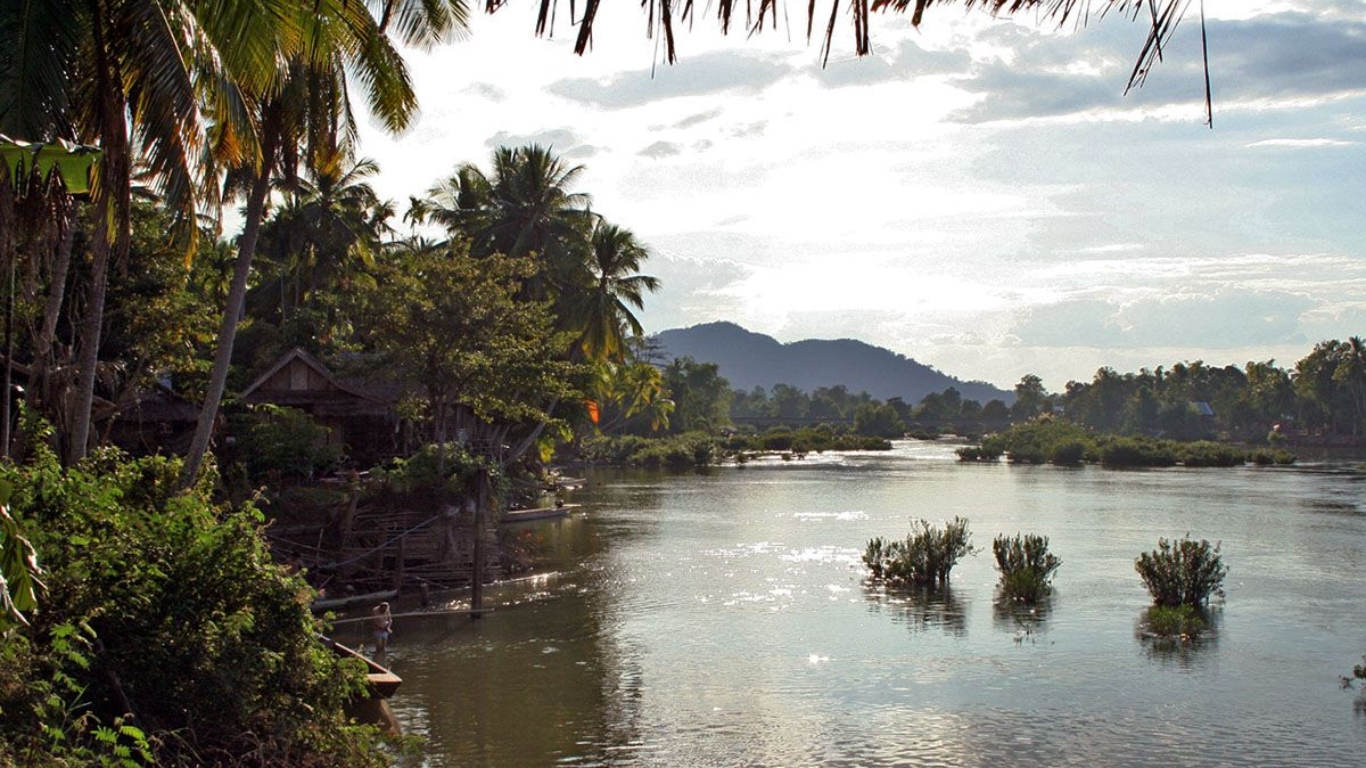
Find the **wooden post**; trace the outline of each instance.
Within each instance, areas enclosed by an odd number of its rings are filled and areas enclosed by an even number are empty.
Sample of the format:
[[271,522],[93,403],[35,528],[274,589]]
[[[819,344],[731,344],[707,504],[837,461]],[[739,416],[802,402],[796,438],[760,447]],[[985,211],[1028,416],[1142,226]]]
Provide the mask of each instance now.
[[472,579],[471,592],[471,619],[482,619],[484,568],[484,534],[486,509],[491,500],[490,485],[487,470],[481,469],[478,474],[475,509],[474,514]]

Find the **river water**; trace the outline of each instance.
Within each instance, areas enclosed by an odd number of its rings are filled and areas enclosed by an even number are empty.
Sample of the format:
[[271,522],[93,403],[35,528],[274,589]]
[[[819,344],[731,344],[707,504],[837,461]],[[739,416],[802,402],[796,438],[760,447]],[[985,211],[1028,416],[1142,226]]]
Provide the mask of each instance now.
[[[391,705],[406,730],[426,740],[411,766],[1324,766],[1361,766],[1366,759],[1366,707],[1339,680],[1366,652],[1366,474],[1345,463],[1273,468],[1133,471],[958,464],[948,444],[907,442],[888,453],[830,455],[715,469],[703,474],[600,473],[572,497],[586,513],[525,528],[522,535],[546,552],[553,572],[493,590],[493,611],[477,622],[462,616],[399,618],[386,660],[405,681]],[[1196,645],[1156,648],[1136,630],[1148,598],[1132,566],[1139,553],[1186,534],[1219,542],[1229,571],[1225,599],[1213,607],[1214,634]],[[980,553],[957,566],[947,594],[889,594],[865,583],[859,557],[869,537],[903,537],[914,519],[942,520],[966,516]],[[1032,612],[997,604],[990,540],[999,533],[1045,534],[1063,561],[1050,604]]]

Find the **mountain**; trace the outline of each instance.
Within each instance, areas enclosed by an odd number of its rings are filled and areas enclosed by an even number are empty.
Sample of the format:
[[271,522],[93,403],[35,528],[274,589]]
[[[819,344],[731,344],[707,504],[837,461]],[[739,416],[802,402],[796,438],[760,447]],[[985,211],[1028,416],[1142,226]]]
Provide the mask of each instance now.
[[789,384],[809,393],[820,387],[844,386],[852,393],[864,391],[881,400],[899,397],[911,404],[917,404],[925,395],[952,387],[957,388],[964,398],[984,403],[994,398],[1013,403],[1014,394],[983,382],[965,382],[897,353],[853,339],[799,341],[785,344],[763,334],[755,333],[729,322],[716,322],[687,328],[666,330],[653,336],[666,359],[690,357],[697,361],[715,363],[733,388],[749,391],[758,385],[770,390],[775,383]]

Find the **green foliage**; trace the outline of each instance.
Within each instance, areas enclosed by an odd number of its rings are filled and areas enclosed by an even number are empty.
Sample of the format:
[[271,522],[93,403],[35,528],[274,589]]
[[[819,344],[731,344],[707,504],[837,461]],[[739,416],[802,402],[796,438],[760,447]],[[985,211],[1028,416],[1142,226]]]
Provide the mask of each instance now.
[[725,440],[725,448],[732,452],[755,452],[816,453],[827,451],[880,450],[891,450],[891,443],[884,438],[850,433],[825,425],[796,428],[776,427],[761,433],[736,433]]
[[1170,607],[1183,605],[1196,606],[1206,603],[1211,595],[1220,590],[1229,569],[1222,562],[1218,545],[1211,545],[1206,539],[1196,542],[1187,537],[1177,541],[1159,540],[1158,549],[1141,555],[1135,562],[1136,569],[1153,598],[1155,605]]
[[684,434],[660,438],[647,438],[636,436],[597,436],[584,441],[580,449],[580,459],[590,463],[621,466],[637,466],[651,468],[683,469],[706,466],[718,463],[723,455],[723,451],[717,439],[706,432],[690,432]]
[[1227,467],[1240,466],[1246,463],[1248,459],[1248,452],[1230,445],[1208,441],[1197,441],[1197,442],[1181,444],[1179,450],[1179,460],[1186,467]]
[[1152,606],[1146,612],[1144,618],[1144,628],[1149,636],[1166,640],[1193,640],[1206,629],[1207,623],[1202,617],[1198,608],[1192,605],[1182,604],[1173,606]]
[[1099,448],[1101,465],[1111,468],[1164,467],[1174,466],[1178,460],[1176,445],[1170,442],[1138,437],[1110,438],[1102,441]]
[[716,430],[729,424],[729,408],[731,393],[728,382],[719,373],[719,367],[713,363],[701,363],[685,357],[673,360],[664,370],[664,380],[675,407],[667,428],[674,434],[696,431]]
[[394,459],[384,467],[373,470],[371,474],[371,487],[378,493],[389,493],[406,497],[424,497],[450,500],[463,497],[473,492],[475,481],[481,470],[490,474],[494,479],[496,495],[502,495],[507,489],[506,473],[487,455],[477,454],[458,444],[447,443],[442,446],[430,444],[424,446],[410,457]]
[[905,425],[893,407],[886,404],[870,403],[861,403],[855,410],[854,425],[854,431],[859,434],[885,438],[892,438],[901,437],[905,432]]
[[246,464],[251,475],[258,480],[277,476],[287,480],[307,479],[333,468],[342,457],[342,447],[329,441],[329,430],[304,412],[293,408],[265,404],[253,407],[251,411],[234,418],[234,430],[238,437],[237,453]]
[[[568,362],[563,355],[571,343],[570,334],[555,331],[547,302],[518,299],[523,282],[539,274],[533,261],[496,256],[474,259],[457,242],[445,250],[412,249],[401,252],[378,268],[378,289],[356,299],[363,301],[361,334],[368,347],[378,352],[388,374],[417,388],[425,395],[425,418],[432,427],[433,442],[445,443],[457,424],[493,431],[555,422],[550,409],[561,400],[580,400],[587,381],[587,367]],[[489,439],[503,440],[505,435],[490,435]],[[459,420],[472,414],[475,420]]]
[[361,766],[380,763],[373,732],[347,723],[343,706],[364,689],[363,668],[340,660],[315,640],[320,626],[309,612],[310,588],[272,563],[259,512],[251,508],[215,507],[201,489],[175,494],[179,462],[157,457],[132,462],[106,451],[75,469],[63,470],[51,454],[40,450],[29,465],[0,468],[0,475],[14,486],[14,507],[25,510],[29,533],[47,568],[47,591],[31,625],[0,641],[0,738],[20,764],[276,765]]
[[862,559],[872,578],[896,586],[915,585],[926,586],[947,585],[951,569],[964,557],[974,553],[966,518],[956,517],[939,529],[922,519],[914,523],[911,531],[904,540],[889,540],[879,537],[869,541]]
[[31,544],[23,535],[18,522],[12,517],[8,506],[13,489],[11,484],[0,480],[0,632],[7,631],[12,624],[27,625],[24,612],[33,610],[38,606],[37,594],[42,585],[39,579],[41,573],[36,554]]
[[1061,564],[1061,559],[1048,551],[1048,539],[1034,534],[1017,535],[1012,538],[1001,534],[993,540],[992,550],[1001,576],[1001,584],[1003,595],[1010,599],[1030,604],[1037,603],[1051,592],[1051,579]]
[[1289,465],[1294,463],[1297,459],[1296,455],[1288,451],[1281,449],[1256,449],[1251,452],[1249,458],[1251,462],[1259,466],[1278,465]]

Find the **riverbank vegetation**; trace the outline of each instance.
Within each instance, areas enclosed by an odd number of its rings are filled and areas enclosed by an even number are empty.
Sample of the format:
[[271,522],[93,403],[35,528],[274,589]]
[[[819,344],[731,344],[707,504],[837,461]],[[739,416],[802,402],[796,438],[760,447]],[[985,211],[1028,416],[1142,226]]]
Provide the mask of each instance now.
[[36,608],[25,611],[25,627],[7,626],[0,647],[0,765],[285,765],[348,766],[382,765],[385,761],[376,730],[354,724],[345,713],[348,702],[366,695],[364,667],[337,657],[316,640],[321,627],[307,608],[313,592],[300,578],[273,562],[264,534],[264,518],[254,507],[212,503],[210,477],[186,492],[177,491],[178,461],[159,457],[131,460],[112,450],[97,451],[76,467],[62,468],[55,455],[39,444],[26,462],[0,467],[0,475],[42,561]]
[[1044,416],[1031,421],[1013,425],[1004,431],[986,436],[977,444],[958,449],[957,454],[962,461],[997,461],[1004,455],[1009,462],[1019,464],[1049,464],[1069,466],[1091,463],[1111,468],[1166,467],[1181,465],[1192,467],[1219,467],[1240,466],[1250,461],[1259,465],[1294,463],[1295,455],[1288,450],[1277,448],[1245,448],[1209,440],[1186,442],[1141,435],[1096,434],[1064,417]]

